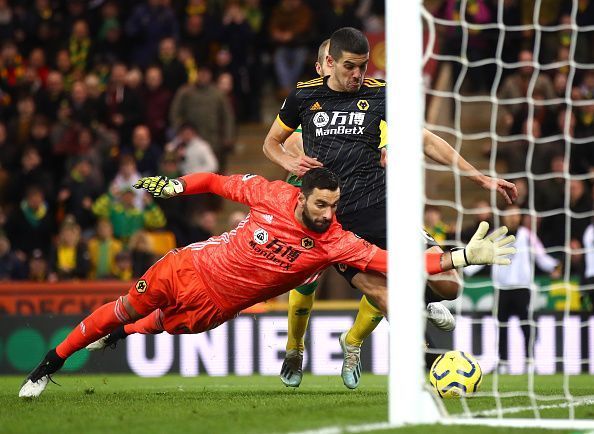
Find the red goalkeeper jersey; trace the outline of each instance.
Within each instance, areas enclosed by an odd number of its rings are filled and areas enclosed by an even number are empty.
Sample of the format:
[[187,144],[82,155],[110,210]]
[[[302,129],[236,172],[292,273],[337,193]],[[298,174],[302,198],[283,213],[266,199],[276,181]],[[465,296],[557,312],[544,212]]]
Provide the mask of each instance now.
[[213,301],[224,312],[237,312],[258,302],[272,298],[290,290],[334,263],[342,263],[365,270],[379,248],[343,229],[335,217],[326,233],[317,233],[302,226],[295,218],[294,214],[300,190],[282,181],[270,182],[260,176],[244,175],[223,176],[210,174],[194,174],[182,177],[187,184],[184,194],[210,192],[250,206],[250,213],[235,229],[201,242],[184,247],[193,251],[193,260]]

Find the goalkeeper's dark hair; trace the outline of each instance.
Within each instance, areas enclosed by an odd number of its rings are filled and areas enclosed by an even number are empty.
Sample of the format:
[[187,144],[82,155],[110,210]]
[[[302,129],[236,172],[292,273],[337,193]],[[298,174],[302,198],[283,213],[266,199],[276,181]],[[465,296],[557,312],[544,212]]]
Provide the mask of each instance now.
[[302,178],[302,182],[301,191],[306,197],[310,195],[312,191],[316,188],[318,189],[336,191],[340,186],[339,179],[335,173],[324,167],[317,167],[319,168],[310,169]]
[[362,55],[369,53],[370,50],[368,41],[365,35],[359,30],[352,27],[345,27],[335,31],[330,38],[329,54],[333,57],[334,60],[339,60],[342,56],[343,51],[355,54]]

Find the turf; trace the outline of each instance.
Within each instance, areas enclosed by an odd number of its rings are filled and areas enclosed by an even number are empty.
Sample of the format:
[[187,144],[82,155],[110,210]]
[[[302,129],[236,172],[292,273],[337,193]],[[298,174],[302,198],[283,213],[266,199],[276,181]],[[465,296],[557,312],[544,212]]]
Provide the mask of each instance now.
[[[354,391],[345,389],[339,377],[315,377],[307,374],[300,389],[284,388],[277,377],[200,377],[188,378],[173,376],[149,379],[128,375],[64,375],[55,377],[62,387],[51,384],[43,395],[35,400],[21,400],[16,397],[22,378],[8,376],[0,377],[0,432],[4,434],[13,433],[101,433],[114,432],[137,433],[286,433],[329,427],[342,427],[372,423],[385,422],[387,418],[387,378],[382,376],[364,375],[361,387]],[[509,434],[542,433],[539,429],[526,430],[501,428],[424,426],[397,430],[384,430],[380,432],[417,433],[501,433]],[[535,389],[542,395],[561,394],[562,376],[544,376],[536,378]],[[577,395],[590,395],[594,389],[594,378],[585,375],[571,378],[571,391]],[[526,376],[500,377],[501,391],[526,391]],[[487,397],[476,397],[467,401],[472,412],[494,408],[494,399]],[[577,418],[594,418],[594,405],[575,408]],[[525,397],[503,399],[503,406],[519,407],[530,403]],[[568,409],[541,411],[541,417],[567,417]],[[451,413],[461,411],[460,401],[444,401]],[[492,387],[488,375],[481,390],[488,391]],[[514,417],[533,417],[530,412],[510,414]],[[546,433],[569,433],[573,431],[550,431]],[[343,431],[339,428],[334,428],[331,434]]]

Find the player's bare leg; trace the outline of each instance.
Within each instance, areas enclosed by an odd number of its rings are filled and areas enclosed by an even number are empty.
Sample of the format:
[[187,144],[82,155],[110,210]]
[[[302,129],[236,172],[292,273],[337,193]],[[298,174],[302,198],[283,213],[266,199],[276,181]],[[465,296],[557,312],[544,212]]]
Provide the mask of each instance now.
[[[356,274],[352,280],[352,284],[367,296],[367,297],[381,313],[385,316],[387,312],[387,281],[385,276],[380,273],[370,272]],[[461,283],[457,273],[454,269],[432,276],[428,279],[428,283],[431,289],[442,298],[448,300],[453,300],[457,298],[460,288]],[[427,307],[427,316],[428,320],[441,330],[450,331],[455,328],[455,319],[446,307],[440,303],[430,303]]]
[[[345,386],[352,389],[358,387],[361,375],[360,350],[362,343],[375,329],[387,311],[387,280],[384,274],[375,272],[357,273],[350,282],[365,294],[360,303],[358,312],[355,322],[349,331],[341,335],[340,342],[343,352],[343,363],[341,374]],[[455,299],[461,286],[456,270],[450,271],[433,276],[429,283],[431,289],[445,299]],[[436,302],[427,304],[427,319],[443,331],[452,331],[455,327],[455,319],[449,310],[442,303]],[[442,250],[435,247],[428,250],[437,249]]]
[[386,317],[388,308],[387,283],[386,276],[378,272],[371,271],[367,272],[362,272],[355,274],[351,281],[351,284],[362,292],[384,317]]
[[126,296],[122,296],[118,300],[105,304],[88,316],[78,325],[70,333],[57,347],[49,351],[37,367],[28,374],[19,392],[19,397],[26,398],[38,397],[45,389],[53,374],[62,367],[67,358],[90,343],[111,332],[119,326],[141,317],[129,303]]
[[[428,277],[427,283],[431,290],[445,300],[452,300],[456,299],[461,288],[461,283],[457,273],[454,269],[449,271]],[[446,306],[439,302],[432,302],[427,305],[427,319],[438,328],[445,331],[451,331],[455,328],[456,322],[454,317]]]

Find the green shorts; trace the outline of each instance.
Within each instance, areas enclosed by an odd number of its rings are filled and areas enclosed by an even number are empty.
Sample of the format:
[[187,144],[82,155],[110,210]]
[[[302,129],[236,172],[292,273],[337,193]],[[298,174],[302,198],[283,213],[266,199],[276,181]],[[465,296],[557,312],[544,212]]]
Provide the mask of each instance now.
[[297,187],[301,187],[302,183],[302,179],[296,175],[294,174],[289,174],[289,175],[286,180],[286,182],[292,185]]

